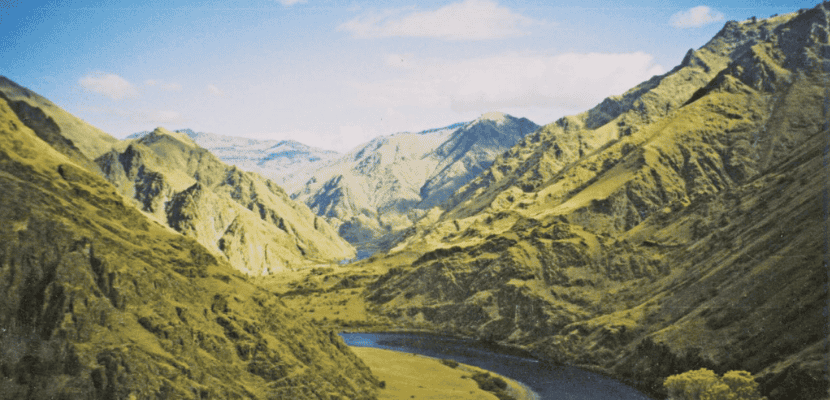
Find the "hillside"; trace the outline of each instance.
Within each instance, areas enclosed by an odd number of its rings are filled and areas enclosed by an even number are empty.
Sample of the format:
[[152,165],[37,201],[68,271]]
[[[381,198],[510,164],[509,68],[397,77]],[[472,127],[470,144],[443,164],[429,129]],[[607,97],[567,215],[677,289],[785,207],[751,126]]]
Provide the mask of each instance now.
[[84,168],[71,140],[63,139],[64,147],[52,148],[20,120],[6,99],[0,99],[0,290],[4,295],[0,310],[0,398],[19,399],[238,398],[374,398],[378,383],[367,368],[335,334],[322,332],[285,307],[274,295],[250,284],[221,259],[214,256],[196,241],[161,227],[125,201],[110,183]]
[[610,97],[586,113],[561,119],[525,137],[449,199],[446,211],[421,219],[406,239],[384,256],[377,256],[362,265],[364,270],[389,270],[366,288],[367,310],[406,325],[521,345],[548,359],[598,368],[659,395],[665,376],[705,366],[721,373],[735,368],[751,371],[761,382],[764,393],[772,399],[810,399],[827,397],[827,271],[826,196],[828,177],[826,162],[830,89],[830,2],[811,9],[763,20],[731,21],[705,46],[689,52],[679,66],[618,96]]
[[304,205],[291,200],[282,188],[258,175],[225,164],[207,150],[200,147],[185,133],[158,128],[150,133],[122,145],[123,151],[113,150],[95,160],[109,181],[113,183],[125,197],[133,200],[137,206],[160,222],[187,236],[192,237],[216,255],[226,258],[234,268],[250,275],[263,275],[314,263],[335,262],[355,256],[354,250],[322,219],[316,216]]
[[[314,171],[340,156],[337,152],[311,147],[292,140],[259,140],[200,132],[195,132],[189,129],[175,131],[185,134],[199,146],[206,149],[216,156],[225,163],[239,168],[246,171],[255,172],[271,180],[291,194],[304,184],[311,176]],[[138,139],[152,132],[148,131],[131,135],[126,139]]]
[[315,172],[303,188],[294,193],[292,197],[307,204],[315,213],[324,217],[339,230],[340,235],[358,248],[370,252],[392,241],[430,210],[444,201],[456,190],[489,166],[497,156],[539,127],[530,121],[499,113],[488,113],[472,122],[416,133],[401,133],[377,138]]
[[[0,98],[4,99],[15,112],[20,120],[28,126],[35,124],[42,129],[34,129],[39,136],[49,131],[58,131],[63,139],[71,141],[78,151],[91,160],[110,150],[119,141],[113,137],[68,113],[50,101],[31,91],[18,85],[5,77],[0,76]],[[45,139],[48,143],[51,140]]]

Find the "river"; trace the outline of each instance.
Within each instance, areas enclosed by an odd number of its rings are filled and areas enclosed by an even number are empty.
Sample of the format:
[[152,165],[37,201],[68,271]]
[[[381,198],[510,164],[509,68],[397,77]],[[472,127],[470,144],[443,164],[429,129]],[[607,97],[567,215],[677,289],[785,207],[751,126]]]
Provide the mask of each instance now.
[[620,382],[602,375],[570,366],[557,365],[535,359],[521,351],[477,341],[419,333],[340,333],[347,346],[370,347],[418,354],[436,358],[450,359],[492,371],[517,381],[532,389],[540,399],[575,400],[624,399],[651,400],[648,396],[637,390]]

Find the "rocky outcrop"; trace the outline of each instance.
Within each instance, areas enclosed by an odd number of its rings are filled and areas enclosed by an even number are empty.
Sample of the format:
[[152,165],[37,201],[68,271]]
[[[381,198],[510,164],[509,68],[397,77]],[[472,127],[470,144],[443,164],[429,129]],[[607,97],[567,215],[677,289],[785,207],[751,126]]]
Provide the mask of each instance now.
[[312,263],[331,262],[354,257],[354,250],[326,222],[313,214],[307,207],[292,200],[280,187],[256,174],[226,165],[208,151],[198,146],[186,134],[159,129],[130,142],[123,151],[114,150],[100,157],[96,161],[109,181],[113,183],[125,197],[133,200],[140,209],[153,216],[157,221],[193,238],[217,255],[226,259],[238,270],[251,275],[263,275]]
[[525,138],[450,199],[450,210],[422,222],[386,258],[377,257],[378,265],[416,253],[412,263],[391,269],[368,288],[367,297],[384,316],[430,328],[521,345],[548,359],[597,367],[659,395],[665,376],[704,366],[722,373],[734,369],[750,370],[761,382],[764,394],[773,399],[826,398],[828,383],[826,372],[827,338],[824,312],[828,288],[823,198],[827,180],[824,150],[828,133],[828,58],[826,33],[830,30],[830,2],[811,9],[760,21],[730,22],[705,46],[688,54],[680,66],[578,116],[563,118]]
[[195,241],[156,224],[123,199],[111,184],[48,145],[18,119],[6,100],[0,99],[0,290],[4,294],[0,310],[0,392],[3,398],[39,399],[52,398],[123,399],[134,398],[374,398],[378,383],[366,366],[350,352],[336,334],[319,331],[283,305],[274,295],[253,285]]

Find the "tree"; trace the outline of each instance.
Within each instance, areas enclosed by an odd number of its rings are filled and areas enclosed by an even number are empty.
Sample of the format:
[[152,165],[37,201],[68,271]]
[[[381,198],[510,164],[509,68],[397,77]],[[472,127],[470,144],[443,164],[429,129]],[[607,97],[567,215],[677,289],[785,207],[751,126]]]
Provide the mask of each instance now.
[[670,400],[766,400],[760,396],[757,383],[749,372],[743,371],[730,371],[726,373],[722,377],[718,377],[713,371],[703,368],[668,377],[663,384],[668,392]]

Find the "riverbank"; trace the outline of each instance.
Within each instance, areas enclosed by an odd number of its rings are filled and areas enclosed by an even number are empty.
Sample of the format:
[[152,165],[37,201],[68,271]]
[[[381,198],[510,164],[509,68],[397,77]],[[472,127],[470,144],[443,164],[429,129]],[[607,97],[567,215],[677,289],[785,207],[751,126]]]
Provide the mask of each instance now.
[[446,363],[438,359],[414,354],[366,347],[353,347],[350,349],[369,366],[376,377],[385,382],[385,388],[380,390],[379,399],[455,399],[459,400],[474,399],[500,399],[494,393],[481,389],[473,377],[477,374],[488,373],[492,377],[501,379],[507,385],[503,392],[516,400],[537,400],[536,395],[527,387],[516,381],[483,369],[464,364]]

